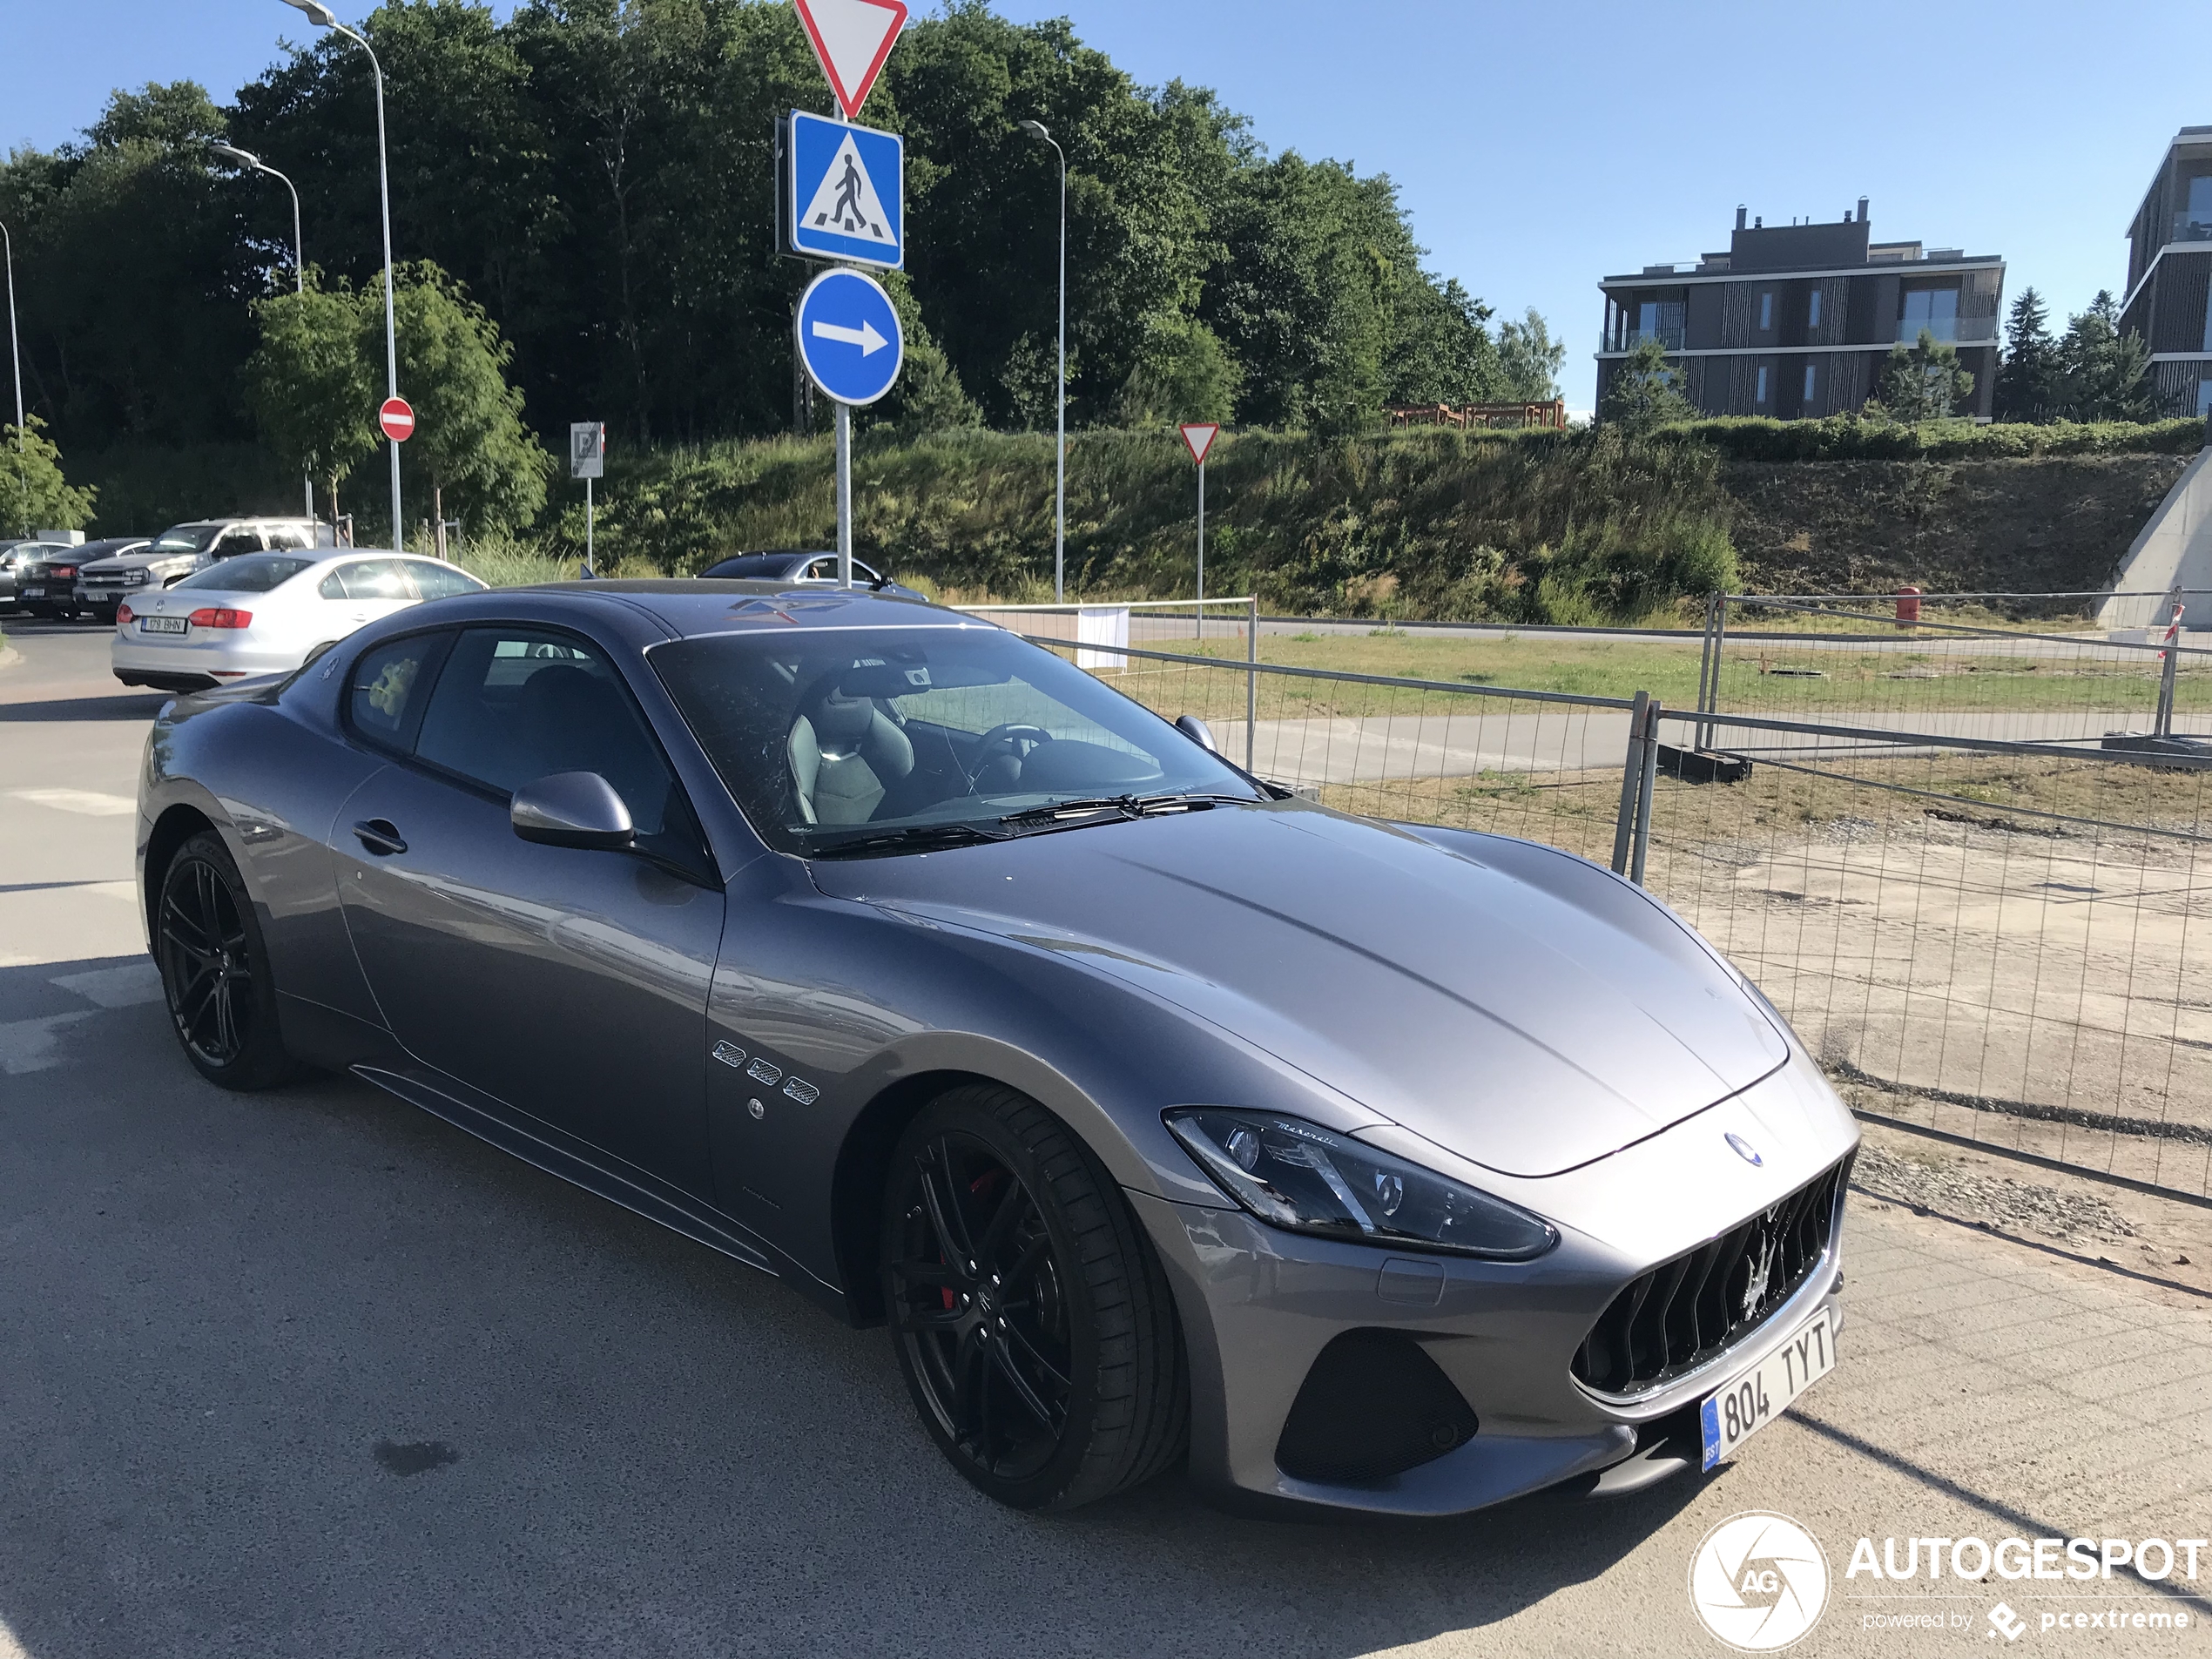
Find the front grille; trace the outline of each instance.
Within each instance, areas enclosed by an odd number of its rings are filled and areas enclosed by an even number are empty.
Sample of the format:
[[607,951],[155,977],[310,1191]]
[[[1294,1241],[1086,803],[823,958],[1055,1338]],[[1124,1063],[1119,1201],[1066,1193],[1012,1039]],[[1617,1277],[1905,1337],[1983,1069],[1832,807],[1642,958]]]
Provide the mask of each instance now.
[[1640,1276],[1619,1293],[1579,1346],[1570,1370],[1576,1379],[1600,1394],[1620,1397],[1649,1392],[1702,1366],[1757,1329],[1803,1285],[1824,1257],[1849,1176],[1848,1157],[1803,1188],[1728,1232]]
[[87,572],[83,578],[83,585],[88,590],[105,588],[120,588],[144,586],[148,578],[146,571],[135,570],[118,572]]
[[1477,1419],[1463,1395],[1418,1342],[1400,1332],[1367,1328],[1342,1332],[1322,1350],[1306,1376],[1279,1437],[1275,1459],[1281,1470],[1296,1479],[1332,1485],[1371,1485],[1432,1460],[1467,1441],[1477,1431]]

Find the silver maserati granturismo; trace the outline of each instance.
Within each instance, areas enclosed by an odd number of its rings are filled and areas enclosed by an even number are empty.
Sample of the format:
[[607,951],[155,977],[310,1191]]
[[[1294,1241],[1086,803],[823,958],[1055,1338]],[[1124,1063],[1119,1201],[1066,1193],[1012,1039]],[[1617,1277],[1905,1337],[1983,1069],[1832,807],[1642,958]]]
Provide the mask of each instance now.
[[1727,961],[1645,892],[1573,855],[1516,840],[1348,817],[1249,775],[1220,757],[1200,721],[1167,722],[1059,656],[998,627],[897,595],[730,582],[597,583],[448,597],[365,627],[294,673],[174,701],[151,732],[139,796],[138,873],[149,937],[185,1057],[218,1085],[266,1089],[314,1068],[346,1071],[803,1291],[842,1319],[886,1327],[924,1429],[968,1480],[1011,1506],[1071,1507],[1184,1466],[1203,1488],[1405,1515],[1455,1514],[1555,1485],[1614,1493],[1723,1461],[1836,1363],[1843,1204],[1856,1126],[1777,1013]]

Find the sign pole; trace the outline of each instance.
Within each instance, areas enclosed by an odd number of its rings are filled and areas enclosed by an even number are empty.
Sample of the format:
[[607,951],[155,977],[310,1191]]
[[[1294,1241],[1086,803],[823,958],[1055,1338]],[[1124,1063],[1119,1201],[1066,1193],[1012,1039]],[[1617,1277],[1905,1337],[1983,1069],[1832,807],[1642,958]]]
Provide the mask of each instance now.
[[839,563],[839,585],[848,590],[852,587],[853,541],[851,455],[851,405],[839,400],[835,406],[835,425],[837,546]]
[[1204,570],[1205,483],[1205,463],[1202,458],[1197,468],[1197,637],[1203,643],[1204,591]]
[[587,543],[585,567],[587,576],[596,577],[596,565],[594,556],[594,507],[593,478],[588,474],[584,480],[586,486]]

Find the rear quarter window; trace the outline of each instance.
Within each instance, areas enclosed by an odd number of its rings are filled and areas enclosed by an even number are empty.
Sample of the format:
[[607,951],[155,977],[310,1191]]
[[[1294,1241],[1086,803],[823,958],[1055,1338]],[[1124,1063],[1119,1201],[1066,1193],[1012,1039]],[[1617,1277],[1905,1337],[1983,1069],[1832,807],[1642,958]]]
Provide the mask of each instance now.
[[347,706],[348,721],[359,734],[380,746],[405,752],[412,745],[433,678],[451,636],[428,633],[386,642],[370,649],[355,662],[348,683]]

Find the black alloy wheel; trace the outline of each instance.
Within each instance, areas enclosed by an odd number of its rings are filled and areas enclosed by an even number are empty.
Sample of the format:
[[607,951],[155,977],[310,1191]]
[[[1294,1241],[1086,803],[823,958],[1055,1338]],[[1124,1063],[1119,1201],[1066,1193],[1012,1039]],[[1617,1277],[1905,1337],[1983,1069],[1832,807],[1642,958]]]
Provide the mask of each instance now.
[[205,1076],[228,1088],[253,1090],[287,1080],[298,1069],[283,1048],[276,1016],[275,996],[257,918],[226,847],[214,832],[204,832],[185,843],[165,872],[157,907],[155,934],[157,962],[173,1027],[191,1063]]
[[1151,1478],[1182,1453],[1187,1437],[1187,1387],[1173,1303],[1157,1262],[1118,1188],[1066,1129],[1038,1103],[1012,1090],[979,1084],[954,1090],[924,1109],[898,1145],[882,1228],[885,1295],[896,1350],[926,1427],[961,1473],[988,1494],[1019,1508],[1069,1507]]

